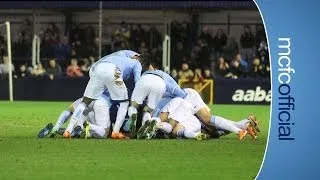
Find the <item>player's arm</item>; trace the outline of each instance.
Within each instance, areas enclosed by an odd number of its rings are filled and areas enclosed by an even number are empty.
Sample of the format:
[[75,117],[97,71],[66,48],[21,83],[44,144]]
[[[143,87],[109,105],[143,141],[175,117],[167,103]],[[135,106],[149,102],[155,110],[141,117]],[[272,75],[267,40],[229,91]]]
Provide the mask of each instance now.
[[137,82],[140,78],[141,77],[142,67],[140,63],[139,62],[137,63],[136,64],[133,69],[134,77],[134,82],[137,83]]
[[160,114],[160,118],[162,122],[168,121],[170,118],[171,120],[170,113],[172,113],[178,108],[180,104],[180,100],[176,99],[175,99],[173,100],[172,100],[165,105],[162,109]]
[[185,91],[178,86],[180,85],[168,83],[166,85],[166,91],[170,92],[170,95],[171,93],[173,97],[179,97],[184,99],[187,95]]
[[184,129],[184,126],[179,123],[176,121],[172,119],[172,121],[171,121],[174,125],[174,126],[170,123],[174,128],[173,129],[171,133],[172,137],[176,138],[179,137],[183,137],[183,134],[182,136],[180,132],[178,135],[178,133],[180,129]]
[[156,107],[152,112],[152,117],[157,117],[159,116],[161,112],[164,108],[172,99],[172,97],[164,97],[166,98],[162,98],[158,103]]
[[173,94],[175,97],[179,97],[184,99],[187,95],[185,91],[178,86],[175,86],[173,89]]
[[166,75],[166,87],[169,92],[175,97],[179,97],[184,99],[187,95],[187,93],[182,89],[180,87],[172,77],[168,75]]

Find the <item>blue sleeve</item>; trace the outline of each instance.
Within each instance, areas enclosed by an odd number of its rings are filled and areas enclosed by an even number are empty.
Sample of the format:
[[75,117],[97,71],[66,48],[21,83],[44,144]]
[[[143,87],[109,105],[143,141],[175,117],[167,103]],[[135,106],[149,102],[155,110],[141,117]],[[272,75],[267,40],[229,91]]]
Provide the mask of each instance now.
[[167,74],[165,75],[168,82],[172,84],[176,84],[174,85],[179,86],[178,84],[170,75]]
[[187,95],[185,91],[182,89],[180,87],[177,83],[171,76],[167,75],[166,76],[166,81],[167,79],[166,87],[167,89],[166,90],[170,92],[173,96],[174,97],[179,97],[184,99]]
[[167,104],[168,103],[173,99],[169,97],[165,97],[167,98],[162,98],[158,103],[158,104],[154,110],[152,112],[152,117],[159,117],[160,114],[162,110]]
[[134,82],[137,83],[137,82],[140,78],[142,70],[142,67],[140,63],[138,63],[140,62],[136,63],[133,69],[134,77]]
[[176,97],[179,97],[184,99],[187,95],[185,91],[178,86],[176,86],[173,91],[173,95]]

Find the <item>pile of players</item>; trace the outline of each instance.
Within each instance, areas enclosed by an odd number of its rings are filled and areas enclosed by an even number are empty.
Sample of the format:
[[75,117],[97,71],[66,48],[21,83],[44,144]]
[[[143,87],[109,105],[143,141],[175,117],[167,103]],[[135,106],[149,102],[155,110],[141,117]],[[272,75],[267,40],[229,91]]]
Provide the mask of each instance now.
[[[46,136],[54,137],[61,134],[64,138],[102,138],[123,139],[136,138],[141,139],[164,138],[184,138],[200,140],[205,140],[210,137],[215,138],[231,133],[236,133],[241,141],[248,133],[254,139],[258,138],[257,134],[260,130],[256,117],[252,115],[239,122],[232,121],[215,115],[211,115],[210,109],[203,101],[197,91],[189,88],[181,89],[174,79],[169,75],[162,71],[156,69],[149,55],[145,54],[141,55],[133,51],[127,50],[122,50],[106,56],[102,58],[92,65],[89,73],[90,79],[88,83],[83,96],[77,100],[67,109],[61,113],[54,126],[51,122],[37,134],[40,139]],[[65,129],[60,127],[69,120],[69,123]]]

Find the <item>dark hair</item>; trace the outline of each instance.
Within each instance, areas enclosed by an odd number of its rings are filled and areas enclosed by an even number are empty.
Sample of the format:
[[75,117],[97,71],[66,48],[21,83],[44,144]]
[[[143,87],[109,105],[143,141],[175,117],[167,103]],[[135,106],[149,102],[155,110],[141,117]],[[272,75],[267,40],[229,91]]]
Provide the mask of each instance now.
[[150,54],[144,53],[139,56],[139,60],[141,64],[143,70],[149,69],[147,68],[151,65],[155,65],[154,64],[151,58]]

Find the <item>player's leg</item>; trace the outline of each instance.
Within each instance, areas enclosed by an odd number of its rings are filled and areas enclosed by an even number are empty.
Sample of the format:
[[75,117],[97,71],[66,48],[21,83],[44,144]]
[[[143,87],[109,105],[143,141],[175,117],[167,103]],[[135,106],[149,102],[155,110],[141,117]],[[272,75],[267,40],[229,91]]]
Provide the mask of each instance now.
[[[205,140],[209,139],[209,135],[201,132],[201,124],[199,120],[196,116],[192,116],[186,120],[182,122],[183,125],[186,129],[185,133],[190,133],[190,136],[186,135],[184,136],[198,140]],[[192,133],[194,134],[191,134]]]
[[185,100],[192,104],[195,111],[196,112],[197,112],[201,109],[206,109],[210,114],[210,109],[196,90],[190,88],[186,88],[183,90],[187,93],[187,97],[186,95]]
[[162,98],[165,92],[166,88],[166,86],[164,82],[160,77],[154,76],[153,77],[153,81],[151,82],[154,82],[150,92],[147,99],[147,105],[144,109],[144,113],[142,121],[142,125],[144,125],[145,122],[151,119],[151,113],[156,107]]
[[103,98],[101,98],[97,100],[94,105],[95,123],[96,121],[95,125],[91,125],[89,126],[93,133],[93,137],[100,138],[106,138],[109,133],[111,123],[110,120],[110,115],[109,110],[110,108],[108,102]]
[[[100,120],[96,118],[96,114],[94,111],[90,111],[88,115],[88,122],[87,120],[84,124],[85,134],[85,138],[91,137],[100,139],[107,138],[107,137],[109,133],[110,123],[108,125],[108,122],[106,123]],[[102,115],[102,114],[98,115],[98,116]],[[102,113],[104,114],[106,113]]]
[[88,126],[85,127],[89,127],[89,132],[90,133],[86,132],[86,136],[84,137],[88,138],[86,137],[91,137],[99,139],[102,139],[107,138],[108,132],[109,131],[104,128],[100,126],[98,126],[94,124],[88,123]]
[[164,133],[169,134],[172,132],[173,128],[171,124],[167,122],[161,122],[157,123],[157,129],[159,129],[163,131]]
[[76,107],[82,102],[83,98],[80,98],[78,99],[71,104],[67,109],[68,110],[63,111],[60,115],[54,127],[53,128],[52,132],[54,133],[58,131],[65,122],[66,124],[66,122],[72,115]]
[[[79,122],[83,123],[81,125],[82,126],[76,125],[71,134],[71,138],[81,138],[83,128],[83,124],[84,122],[88,120],[88,115],[87,113],[85,114],[81,114],[81,116],[78,120],[76,124],[79,124]],[[69,123],[70,125],[70,122]]]
[[152,118],[151,115],[151,113],[147,111],[146,110],[143,114],[142,119],[142,126],[148,121]]
[[59,115],[58,119],[55,124],[54,127],[52,123],[47,124],[38,134],[38,137],[41,138],[42,138],[51,133],[50,137],[54,137],[58,132],[60,128],[71,116],[74,110],[74,107],[76,107],[82,99],[82,97],[74,102],[65,110]]
[[169,111],[169,118],[173,119],[177,121],[178,121],[181,126],[175,126],[179,128],[178,130],[175,130],[178,137],[183,135],[185,137],[191,139],[189,138],[194,138],[200,140],[206,139],[207,137],[206,136],[202,136],[201,131],[201,124],[199,120],[194,114],[195,113],[193,105],[189,102],[185,100],[184,100],[180,102],[178,107],[176,107],[174,111]]
[[[173,128],[172,133],[173,137],[177,137],[180,138],[184,137],[184,133],[186,130],[186,129],[182,123],[185,119],[191,116],[193,116],[193,114],[188,114],[188,110],[184,106],[184,100],[180,98],[175,98],[169,102],[167,106],[164,107],[161,114],[161,120],[165,120],[167,117],[169,120],[169,121]],[[186,132],[187,136],[191,133]]]
[[72,132],[72,136],[70,137],[75,137],[79,138],[83,132],[84,125],[83,125],[85,121],[87,121],[89,117],[88,113],[93,112],[94,107],[93,109],[93,107],[95,103],[98,100],[93,100],[83,112],[82,115],[83,118],[79,118],[76,123],[75,127]]
[[[156,126],[157,123],[161,122],[165,122],[169,119],[179,120],[184,118],[183,115],[183,113],[178,113],[181,112],[182,112],[184,107],[177,108],[183,103],[184,100],[181,98],[174,98],[163,108],[159,116],[160,117],[152,118],[151,120],[145,128],[145,132],[149,133],[150,135],[150,132],[155,130]],[[180,109],[180,111],[176,113],[176,109]]]
[[127,111],[129,104],[129,103],[127,100],[126,102],[122,102],[118,105],[120,105],[118,109],[117,114],[115,125],[114,125],[112,134],[112,138],[117,139],[122,139],[126,138],[120,131],[120,129],[122,126],[124,122]]
[[146,98],[150,92],[150,86],[147,84],[149,83],[146,78],[146,76],[142,76],[136,84],[131,97],[131,101],[130,106],[128,110],[128,114],[130,121],[130,132],[131,136],[135,136],[136,134],[136,128],[137,116],[138,112],[137,110],[142,103],[143,105],[143,102]]
[[188,88],[184,89],[187,93],[187,97],[184,99],[189,102],[193,105],[193,106],[196,112],[197,117],[203,121],[205,123],[214,125],[214,127],[229,131],[238,134],[239,138],[243,139],[247,132],[248,131],[240,129],[233,124],[220,117],[216,118],[216,116],[212,116],[210,112],[210,108],[206,105],[199,94],[198,92],[193,89]]
[[229,121],[221,117],[212,115],[211,114],[206,108],[202,108],[196,113],[197,117],[202,120],[205,124],[209,124],[212,125],[218,129],[226,130],[237,134],[241,140],[244,138],[247,133],[247,131],[239,128]]
[[107,88],[110,94],[111,99],[119,102],[119,108],[118,108],[116,120],[111,137],[115,139],[122,139],[127,138],[119,131],[122,126],[125,119],[125,117],[127,113],[129,104],[127,87],[126,86],[122,78],[122,75],[119,69],[113,64],[109,63],[105,63],[108,70],[108,72],[105,72],[105,79],[104,84]]
[[88,104],[94,99],[86,98],[84,96],[84,100],[76,107],[75,111],[72,116],[70,120],[69,124],[66,129],[64,134],[62,135],[66,138],[71,138],[71,134],[73,130],[73,129],[83,114],[83,111],[87,108]]
[[197,117],[198,117],[206,123],[209,123],[210,121],[211,116],[210,109],[204,102],[199,94],[196,90],[190,88],[186,88],[184,89],[187,94],[186,98],[184,99],[189,102],[193,105],[193,106],[196,112]]
[[209,138],[210,137],[206,134],[201,133],[201,124],[199,120],[194,116],[190,116],[178,124],[177,125],[174,129],[173,132],[173,134],[179,138],[186,137],[184,138],[200,140],[205,140]]
[[68,119],[72,116],[72,112],[68,110],[66,110],[62,112],[59,117],[57,121],[52,130],[53,133],[57,132],[62,125],[67,122]]
[[84,133],[85,140],[86,139],[90,137],[97,138],[101,138],[105,136],[106,135],[105,130],[105,129],[99,126],[95,125],[96,124],[95,115],[94,111],[93,110],[89,112],[86,117],[87,117],[87,122],[86,120],[83,124],[84,130],[82,133],[82,134]]
[[[158,118],[160,119],[160,122],[166,122],[168,119],[169,113],[167,112],[161,112],[161,109],[163,108],[160,108],[156,110],[159,112],[155,113],[154,112],[153,110],[152,116],[153,114],[152,118],[150,114],[150,117],[148,113],[144,114],[142,121],[143,121],[143,125],[141,126],[137,132],[137,136],[139,140],[140,139],[143,138],[146,131],[148,127],[149,127],[152,120]],[[168,102],[171,100],[166,100],[166,102]]]
[[104,85],[104,81],[102,81],[104,78],[106,69],[104,69],[104,66],[100,66],[100,65],[96,66],[95,70],[90,69],[90,79],[87,85],[85,90],[83,99],[81,103],[76,107],[72,116],[69,124],[65,131],[64,136],[66,138],[70,138],[74,127],[79,119],[80,119],[84,111],[88,106],[94,99],[98,99],[102,94],[105,89]]
[[239,128],[243,130],[247,130],[249,134],[250,134],[253,139],[258,139],[258,135],[257,137],[258,132],[260,132],[260,127],[258,122],[255,116],[253,115],[249,115],[247,118],[240,121],[235,122],[237,121],[228,120],[229,122],[233,124]]
[[151,118],[151,120],[150,121],[146,121],[146,122],[143,126],[142,125],[138,131],[138,138],[142,138],[147,134],[152,134],[151,132],[155,130],[156,128],[156,121],[163,122],[167,121],[169,118],[169,113],[175,110],[183,100],[182,98],[175,98],[171,100],[162,108],[160,115],[159,113],[159,118]]
[[184,99],[192,104],[194,109],[196,113],[196,115],[201,121],[207,125],[209,125],[210,120],[212,115],[211,116],[210,109],[207,105],[206,105],[201,97],[197,91],[191,88],[185,88],[184,90],[187,94],[188,95]]
[[214,125],[216,128],[229,131],[237,134],[238,135],[240,140],[241,140],[246,136],[247,132],[246,130],[243,130],[234,125],[224,118],[219,116],[215,116],[213,115],[210,120],[210,124]]
[[178,123],[176,127],[172,130],[172,134],[174,137],[181,138],[194,139],[198,136],[197,135],[201,133],[202,132],[196,132],[186,128],[185,127],[182,123]]

